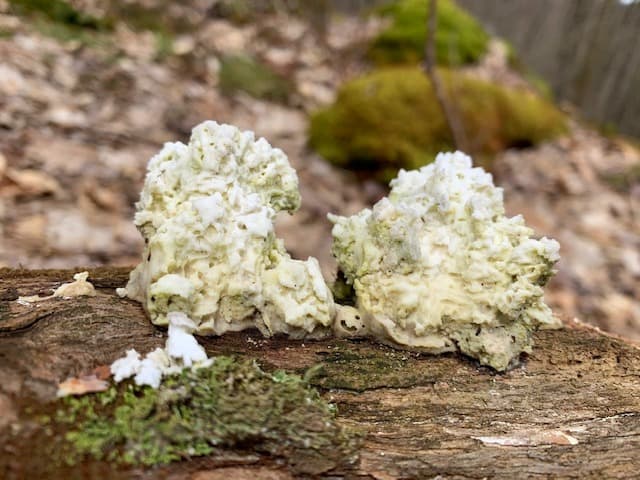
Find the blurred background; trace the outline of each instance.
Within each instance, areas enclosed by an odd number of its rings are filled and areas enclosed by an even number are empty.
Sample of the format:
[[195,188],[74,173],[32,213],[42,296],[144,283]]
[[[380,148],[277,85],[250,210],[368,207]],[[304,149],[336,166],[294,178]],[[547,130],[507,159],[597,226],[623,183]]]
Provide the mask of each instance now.
[[[547,289],[547,299],[560,317],[577,318],[633,339],[640,339],[640,57],[640,4],[627,0],[440,0],[437,4],[437,28],[432,39],[435,67],[428,76],[423,69],[429,0],[368,1],[364,0],[188,0],[0,0],[0,267],[61,268],[106,264],[133,265],[138,261],[142,241],[131,221],[149,158],[167,141],[187,141],[191,127],[209,118],[255,131],[286,152],[300,177],[303,206],[297,214],[280,219],[277,227],[294,257],[318,256],[328,279],[335,274],[326,212],[352,214],[380,199],[398,168],[414,168],[428,163],[438,151],[462,147],[504,187],[508,214],[522,213],[537,235],[553,236],[563,245],[559,272]],[[433,86],[433,75],[441,83],[440,96]],[[443,115],[443,100],[451,115]]]

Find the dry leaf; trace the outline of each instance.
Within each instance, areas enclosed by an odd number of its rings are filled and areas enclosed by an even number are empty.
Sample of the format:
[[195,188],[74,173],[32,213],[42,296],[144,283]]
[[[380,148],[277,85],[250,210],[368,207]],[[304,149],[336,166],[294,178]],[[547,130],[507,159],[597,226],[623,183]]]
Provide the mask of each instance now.
[[6,178],[19,187],[19,195],[28,195],[35,196],[58,193],[60,190],[60,185],[53,177],[41,171],[30,169],[21,170],[7,169],[5,173]]
[[110,365],[102,365],[95,367],[92,373],[97,379],[101,380],[105,380],[109,379],[112,375],[110,367]]
[[57,395],[59,397],[63,397],[71,395],[82,395],[88,393],[105,391],[109,386],[108,382],[100,379],[95,375],[91,375],[78,378],[70,378],[59,384]]

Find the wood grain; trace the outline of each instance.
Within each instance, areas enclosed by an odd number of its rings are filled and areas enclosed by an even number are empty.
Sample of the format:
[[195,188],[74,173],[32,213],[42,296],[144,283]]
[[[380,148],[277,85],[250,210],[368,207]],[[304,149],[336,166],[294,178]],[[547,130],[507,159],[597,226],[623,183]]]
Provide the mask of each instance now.
[[[320,478],[412,479],[435,478],[468,479],[491,478],[637,478],[640,467],[640,349],[590,328],[573,327],[558,331],[538,332],[534,350],[521,366],[505,374],[496,374],[459,355],[428,356],[395,350],[366,341],[332,340],[302,343],[281,338],[264,339],[254,332],[202,339],[209,354],[231,353],[255,358],[265,368],[280,368],[300,372],[320,364],[312,381],[337,406],[340,421],[363,435],[358,460],[354,465],[325,473]],[[150,325],[138,303],[116,297],[114,288],[126,282],[127,270],[102,268],[89,272],[99,294],[95,297],[48,300],[28,306],[17,303],[18,295],[50,294],[50,290],[71,279],[74,271],[0,270],[0,445],[0,478],[28,478],[49,460],[28,450],[30,445],[17,440],[26,430],[36,434],[39,427],[26,419],[24,410],[53,400],[58,382],[114,360],[132,347],[144,352],[163,344],[165,332]],[[132,478],[215,479],[219,478],[288,479],[295,477],[275,459],[247,451],[182,462],[153,470],[120,469],[108,464],[88,463],[73,469],[59,467],[49,478]]]

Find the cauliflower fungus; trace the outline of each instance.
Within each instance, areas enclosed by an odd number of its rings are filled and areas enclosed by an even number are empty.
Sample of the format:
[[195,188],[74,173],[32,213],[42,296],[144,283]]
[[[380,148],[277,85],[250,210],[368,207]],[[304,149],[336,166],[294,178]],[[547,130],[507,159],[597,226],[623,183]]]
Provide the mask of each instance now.
[[506,218],[501,189],[494,186],[491,175],[480,168],[472,168],[471,159],[460,152],[438,155],[434,163],[415,171],[400,171],[398,177],[391,182],[391,192],[371,209],[366,209],[351,217],[329,216],[333,224],[333,252],[347,281],[354,288],[357,310],[344,310],[338,315],[337,330],[364,332],[391,345],[437,353],[458,350],[498,370],[505,370],[517,360],[521,352],[529,352],[532,344],[531,333],[535,328],[558,326],[557,321],[543,300],[543,286],[554,272],[553,265],[559,258],[559,244],[554,240],[532,238],[533,231],[525,225],[522,216]]
[[392,182],[389,197],[351,217],[328,215],[334,225],[332,250],[347,283],[354,288],[356,307],[335,306],[316,259],[292,260],[274,233],[273,220],[279,211],[294,212],[299,206],[298,178],[283,152],[247,131],[209,121],[194,127],[189,144],[169,143],[149,162],[147,176],[134,220],[146,242],[142,261],[131,274],[128,285],[118,293],[140,301],[155,325],[171,325],[166,350],[153,352],[142,361],[135,351],[113,369],[123,378],[135,374],[139,383],[157,386],[166,369],[205,362],[208,358],[191,334],[220,334],[256,327],[266,336],[282,332],[295,338],[320,337],[332,331],[341,336],[370,336],[394,346],[435,353],[458,350],[501,372],[515,364],[521,353],[531,351],[531,333],[538,328],[559,326],[543,299],[543,286],[554,272],[553,265],[559,259],[557,241],[545,238],[535,239],[521,216],[506,218],[501,189],[494,186],[490,174],[472,166],[470,157],[458,152],[438,155],[432,164],[415,171],[401,171]]
[[253,132],[243,132],[233,126],[208,121],[194,127],[189,144],[169,143],[149,162],[147,175],[134,221],[146,241],[142,261],[131,274],[129,284],[118,293],[140,301],[155,324],[167,325],[169,312],[182,312],[195,323],[194,334],[216,334],[256,327],[266,336],[278,333],[285,333],[297,338],[322,335],[328,332],[334,315],[333,298],[322,277],[317,259],[310,258],[306,261],[292,260],[274,233],[273,222],[278,211],[294,212],[300,205],[297,176],[281,149],[272,148],[265,139],[255,140]]

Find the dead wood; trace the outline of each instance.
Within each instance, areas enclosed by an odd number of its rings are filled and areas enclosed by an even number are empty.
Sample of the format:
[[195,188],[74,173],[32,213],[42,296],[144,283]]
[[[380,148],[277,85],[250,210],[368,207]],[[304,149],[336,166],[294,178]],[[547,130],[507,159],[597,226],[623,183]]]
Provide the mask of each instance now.
[[[265,368],[279,368],[302,372],[314,365],[322,364],[312,381],[338,408],[340,422],[360,431],[363,439],[356,464],[324,473],[320,478],[412,479],[433,478],[636,478],[640,469],[640,349],[592,329],[573,326],[560,331],[538,332],[534,351],[517,369],[498,375],[458,355],[428,356],[393,350],[369,342],[336,340],[303,343],[282,338],[264,339],[252,332],[202,340],[210,354],[231,353],[255,358]],[[32,478],[46,466],[49,458],[33,451],[34,447],[17,440],[27,433],[36,439],[42,427],[29,420],[28,412],[54,399],[57,382],[113,361],[132,346],[144,352],[164,343],[164,332],[150,325],[138,303],[118,298],[113,288],[125,284],[128,270],[103,268],[90,271],[90,280],[97,286],[98,296],[48,300],[28,306],[16,302],[19,295],[49,294],[52,289],[72,278],[73,271],[0,270],[0,478]],[[90,462],[74,468],[47,469],[48,478],[288,479],[294,477],[277,460],[254,452],[244,451],[186,461],[155,469],[119,469],[106,463]]]

